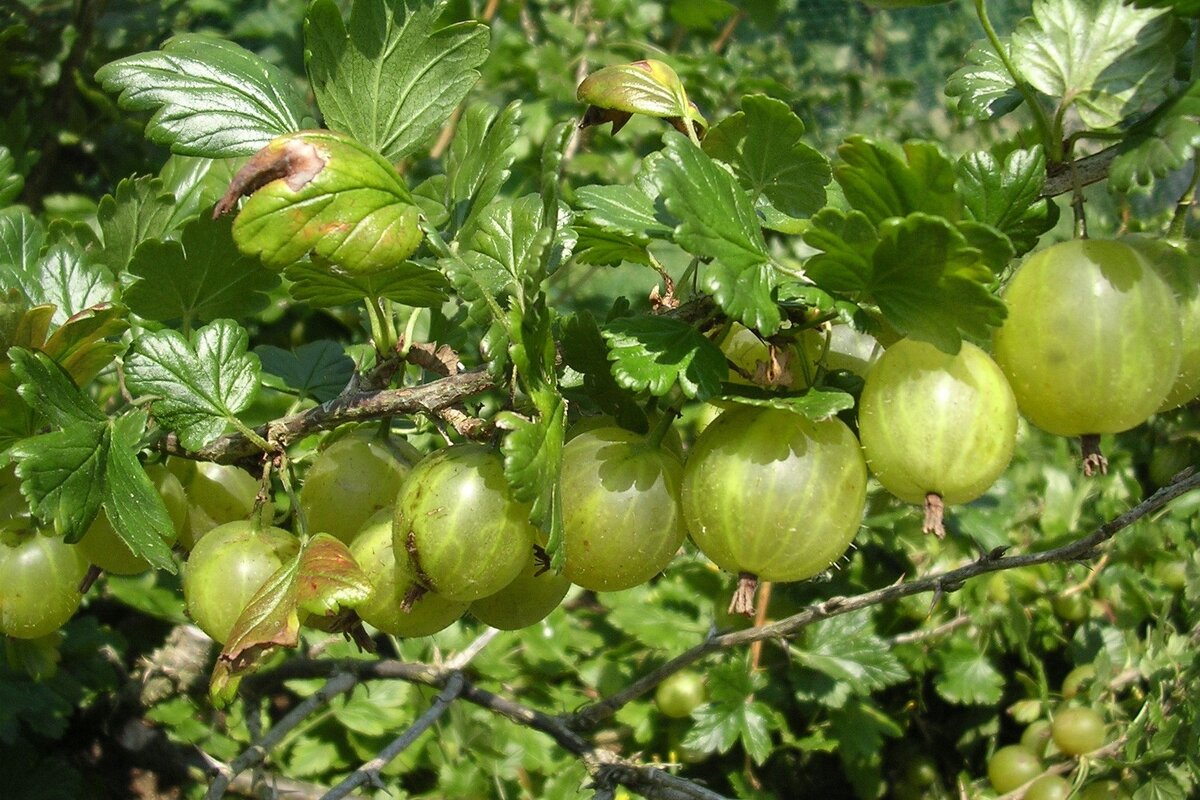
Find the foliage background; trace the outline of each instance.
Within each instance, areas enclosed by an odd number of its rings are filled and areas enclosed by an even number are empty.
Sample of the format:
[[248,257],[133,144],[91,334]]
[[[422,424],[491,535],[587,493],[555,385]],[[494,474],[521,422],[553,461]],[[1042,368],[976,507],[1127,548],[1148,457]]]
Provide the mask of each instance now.
[[[896,797],[914,758],[931,758],[938,772],[931,796],[981,795],[986,756],[1059,701],[1062,678],[1078,664],[1097,665],[1086,697],[1128,741],[1130,758],[1097,759],[1091,772],[1125,780],[1143,798],[1183,798],[1195,790],[1200,723],[1185,690],[1199,680],[1200,562],[1194,548],[1200,508],[1194,495],[1122,533],[1099,565],[1045,566],[976,580],[935,600],[921,596],[813,626],[795,641],[724,652],[703,662],[710,702],[684,720],[666,719],[647,698],[628,704],[597,735],[622,753],[641,753],[721,792],[746,797]],[[840,0],[707,0],[487,3],[455,0],[446,14],[458,20],[491,16],[492,52],[471,100],[523,101],[524,123],[506,193],[516,197],[537,184],[537,157],[552,124],[579,115],[574,86],[590,68],[650,56],[671,62],[710,120],[736,110],[743,93],[763,92],[787,102],[809,126],[809,141],[827,154],[851,131],[890,140],[936,138],[953,154],[1016,134],[1014,125],[972,126],[954,116],[941,88],[978,32],[968,3],[883,12]],[[224,761],[242,751],[259,725],[241,704],[219,713],[206,704],[202,685],[155,699],[140,719],[130,713],[128,676],[186,620],[174,577],[159,573],[102,581],[64,632],[57,672],[39,679],[39,654],[9,650],[11,664],[0,667],[0,785],[14,798],[199,796],[179,747],[146,746],[148,723]],[[171,33],[202,30],[231,38],[285,69],[302,86],[301,3],[204,0],[33,2],[0,2],[0,138],[26,182],[19,199],[44,217],[95,225],[99,200],[128,175],[156,174],[168,156],[143,138],[144,119],[120,111],[93,78],[98,67],[118,57],[155,48]],[[1088,530],[1133,505],[1198,455],[1196,409],[1184,407],[1106,445],[1113,456],[1109,475],[1084,483],[1067,442],[1023,428],[1018,459],[986,497],[954,513],[945,543],[921,535],[918,515],[876,488],[855,550],[826,580],[773,587],[769,617],[779,618],[815,601],[966,563],[991,548],[1046,549]],[[480,681],[552,713],[565,713],[619,689],[731,621],[722,613],[732,582],[690,551],[654,584],[606,596],[577,592],[540,626],[498,636],[471,664]],[[458,702],[430,733],[388,767],[378,797],[589,797],[583,767],[539,734]],[[269,768],[311,786],[329,786],[375,752],[431,703],[435,690],[393,681],[365,682],[296,729],[274,753]],[[636,117],[618,138],[592,131],[569,163],[567,185],[628,182],[640,157],[660,146],[660,124]],[[364,322],[356,311],[274,304],[250,324],[254,345],[294,346],[325,337],[349,345],[364,340]],[[561,270],[553,287],[557,303],[601,312],[632,285],[653,286],[653,274],[627,266]],[[1089,190],[1092,231],[1116,231],[1128,210],[1165,208],[1187,178],[1172,175],[1147,196],[1124,198]],[[430,640],[392,641],[389,657],[428,662],[467,646],[483,628],[468,619]],[[321,683],[294,679],[270,693],[260,714],[275,719]],[[304,643],[310,656],[363,658],[351,645],[312,631]],[[439,169],[437,138],[403,167],[411,186]],[[1026,3],[1003,3],[992,10],[995,24],[1006,31],[1029,10]],[[262,420],[281,412],[291,399],[268,392],[259,402]],[[1159,569],[1184,562],[1183,586],[1164,585]],[[450,337],[434,315],[429,338]]]

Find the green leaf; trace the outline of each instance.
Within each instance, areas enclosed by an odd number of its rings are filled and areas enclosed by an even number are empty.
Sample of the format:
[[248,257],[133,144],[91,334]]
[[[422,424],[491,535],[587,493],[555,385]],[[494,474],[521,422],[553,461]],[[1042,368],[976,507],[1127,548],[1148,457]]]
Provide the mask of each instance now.
[[92,400],[81,392],[68,373],[46,353],[15,347],[8,352],[14,374],[20,382],[18,392],[28,405],[42,414],[55,426],[64,427],[77,423],[89,425],[100,425],[106,423],[107,418]]
[[1141,125],[1120,143],[1120,151],[1110,166],[1109,175],[1109,187],[1117,191],[1127,192],[1138,186],[1149,187],[1156,178],[1161,178],[1185,165],[1200,144],[1200,81],[1195,81],[1183,92],[1156,112],[1146,125]]
[[475,104],[468,107],[460,120],[447,155],[445,204],[453,220],[452,231],[469,229],[473,220],[495,199],[508,176],[516,154],[513,148],[520,130],[521,101],[514,101],[501,111],[489,104]]
[[108,92],[120,92],[118,103],[123,109],[136,111],[155,110],[145,130],[150,141],[169,147],[174,153],[215,158],[253,154],[276,136],[310,127],[307,104],[286,73],[235,43],[216,37],[187,33],[167,40],[159,51],[137,54],[110,63],[97,70],[96,78]]
[[1030,149],[1016,149],[1005,157],[1002,163],[986,149],[964,155],[957,164],[958,181],[966,210],[973,220],[995,227],[1009,237],[1017,255],[1026,253],[1035,246],[1039,237],[1054,225],[1058,217],[1058,207],[1050,199],[1040,197],[1045,181],[1045,155],[1040,145]]
[[915,212],[923,212],[956,221],[959,217],[960,201],[956,192],[954,165],[933,142],[912,141],[905,143],[902,152],[898,152],[890,145],[878,143],[859,134],[847,138],[838,149],[840,161],[834,168],[834,174],[851,206],[865,215],[876,227],[889,217],[902,217]]
[[619,385],[613,376],[608,357],[608,347],[592,315],[585,310],[563,320],[559,337],[564,361],[570,367],[583,375],[583,391],[604,412],[611,415],[620,425],[633,429],[644,428],[646,421],[645,415],[633,394]]
[[103,423],[89,422],[74,422],[61,429],[18,442],[10,451],[18,460],[15,472],[21,480],[21,491],[29,501],[31,512],[46,522],[52,522],[55,532],[73,543],[83,536],[99,512],[104,495],[106,466],[111,442],[109,426]]
[[583,215],[583,221],[604,231],[619,235],[636,244],[643,247],[653,239],[670,240],[674,227],[666,224],[659,218],[659,212],[655,207],[655,198],[648,196],[640,185],[613,185],[609,186],[583,186],[576,191],[576,202],[587,211]]
[[151,398],[155,417],[161,426],[177,432],[184,447],[196,451],[225,431],[226,426],[236,420],[236,414],[248,407],[257,392],[260,367],[257,357],[246,352],[249,334],[232,320],[218,320],[194,332],[190,341],[177,331],[169,330],[145,334],[134,342],[132,352],[125,359],[126,383],[133,395]]
[[7,147],[0,145],[0,207],[8,205],[14,201],[20,194],[24,187],[24,177],[16,171],[15,160]]
[[126,178],[118,184],[115,195],[105,195],[99,202],[97,216],[104,244],[96,259],[116,276],[125,270],[139,244],[146,241],[162,239],[169,231],[175,204],[175,196],[165,188],[162,179],[144,176],[140,178]]
[[777,210],[793,217],[811,216],[826,204],[825,188],[832,175],[828,159],[802,140],[805,130],[804,124],[784,102],[761,95],[747,95],[742,98],[741,111],[724,119],[707,134],[703,142],[704,152],[732,166],[741,185],[755,196],[761,196]]
[[445,1],[415,3],[410,0],[354,0],[347,26],[334,0],[316,0],[309,6],[305,21],[305,59],[318,104],[328,127],[347,133],[394,162],[413,152],[435,131],[465,97],[479,77],[477,69],[488,57],[488,27],[472,21],[438,27]]
[[688,99],[682,83],[674,69],[665,63],[657,60],[644,60],[630,63],[607,66],[588,75],[577,87],[577,99],[589,106],[580,125],[584,127],[612,121],[614,134],[620,130],[632,114],[637,113],[659,118],[665,118],[681,132],[686,132],[686,124],[707,128],[707,123],[696,107]]
[[775,270],[770,263],[760,225],[749,197],[732,176],[699,148],[680,135],[668,133],[663,157],[654,164],[654,174],[667,210],[680,221],[674,232],[674,241],[694,256],[713,259],[702,271],[701,286],[730,317],[767,335],[777,332],[781,321],[780,312],[771,295],[775,282]]
[[244,160],[240,158],[216,159],[172,155],[166,162],[159,173],[164,189],[173,196],[174,200],[171,217],[166,226],[166,231],[174,231],[205,209],[210,209],[225,193]]
[[842,764],[844,773],[854,787],[858,797],[880,797],[883,788],[882,755],[886,747],[885,738],[899,738],[904,734],[900,726],[879,708],[865,699],[853,698],[842,708],[830,712],[831,733],[838,743],[837,752]]
[[704,752],[726,753],[738,740],[755,763],[762,764],[773,750],[770,731],[777,723],[778,718],[764,702],[750,699],[750,695],[759,687],[761,676],[755,682],[733,674],[732,668],[745,672],[744,664],[724,664],[708,672],[710,702],[695,709],[692,715],[695,721],[682,746]]
[[449,296],[450,284],[439,271],[427,268],[411,261],[404,261],[391,268],[366,274],[352,274],[337,272],[324,265],[308,261],[303,261],[287,269],[285,276],[291,284],[288,289],[293,298],[317,308],[323,308],[356,303],[365,298],[385,298],[401,304],[423,308],[440,306]]
[[307,343],[289,352],[271,345],[262,345],[255,348],[254,353],[259,357],[263,371],[279,378],[278,382],[284,390],[297,394],[302,398],[310,398],[320,403],[338,396],[347,385],[355,371],[355,364],[339,343],[327,340],[321,340]]
[[26,293],[35,304],[53,304],[56,309],[53,319],[55,324],[62,325],[72,316],[92,307],[107,303],[115,297],[115,287],[112,275],[105,269],[94,262],[94,256],[72,240],[65,237],[52,241],[26,287]]
[[822,287],[830,291],[851,293],[863,291],[869,283],[873,272],[873,256],[879,241],[878,231],[862,211],[844,212],[834,208],[825,208],[813,218],[811,227],[804,235],[805,244],[823,251],[811,257],[805,266],[807,274]]
[[[945,89],[947,96],[958,98],[957,110],[961,115],[983,120],[992,119],[1005,115],[1023,103],[1023,97],[1010,74],[988,40],[981,40],[974,43],[964,56],[966,64],[950,76]],[[1011,46],[1006,40],[1003,47],[1011,54]]]
[[1117,0],[1035,0],[1032,17],[1021,20],[1011,37],[1012,57],[1016,70],[1036,89],[1074,109],[1087,127],[1094,129],[1111,128],[1135,111],[1166,86],[1172,75],[1176,47],[1181,44],[1171,16],[1164,10],[1139,10]]
[[107,516],[115,531],[134,555],[144,558],[155,567],[175,573],[175,564],[168,541],[174,540],[175,529],[161,496],[136,457],[147,421],[145,412],[137,411],[114,420],[111,429],[111,446],[108,451],[105,472],[103,504]]
[[936,652],[942,671],[935,679],[935,686],[940,696],[950,703],[964,705],[995,705],[1001,698],[1005,682],[1004,677],[996,668],[986,654],[968,641],[955,639],[949,646]]
[[212,219],[210,215],[202,214],[183,227],[181,241],[146,241],[139,245],[128,267],[129,274],[139,278],[124,291],[124,300],[131,310],[147,319],[162,321],[179,320],[186,330],[195,324],[219,318],[241,318],[263,309],[269,301],[266,293],[279,284],[279,276],[262,267],[258,259],[241,254],[231,237],[232,222],[227,218]]
[[71,377],[78,386],[86,385],[124,351],[126,345],[119,339],[128,327],[127,310],[121,305],[103,305],[89,308],[74,315],[52,333],[39,348],[56,361]]
[[728,366],[720,349],[687,323],[668,317],[641,316],[615,319],[605,325],[602,334],[608,343],[612,374],[619,385],[633,392],[647,391],[654,396],[665,396],[677,383],[688,397],[705,400],[720,393],[722,380],[728,376]]
[[[18,273],[32,273],[39,259],[45,235],[42,225],[27,209],[17,207],[0,210],[0,267],[11,267]],[[8,269],[0,270],[0,285],[9,288],[21,288],[12,279]]]
[[800,395],[790,395],[774,393],[752,386],[725,384],[727,391],[716,399],[721,401],[788,411],[799,415],[813,421],[820,421],[833,416],[841,411],[854,408],[854,397],[846,392],[826,387],[813,388]]
[[821,622],[807,629],[803,648],[797,647],[792,650],[797,663],[825,674],[838,681],[849,684],[853,692],[867,694],[907,680],[908,674],[898,659],[892,654],[883,640],[874,634],[872,616],[864,611]]
[[550,245],[550,232],[542,227],[543,210],[540,196],[531,194],[515,200],[506,198],[492,203],[479,216],[468,239],[464,242],[457,258],[446,259],[442,262],[460,295],[478,307],[497,305],[503,298],[514,296],[522,305],[526,290],[535,290],[540,278],[543,251]]
[[516,501],[532,503],[530,518],[532,523],[548,534],[546,549],[551,556],[553,568],[560,569],[563,557],[561,544],[562,528],[562,514],[559,478],[565,433],[566,405],[556,389],[544,387],[534,392],[532,398],[539,414],[533,422],[510,412],[502,412],[496,416],[496,426],[507,432],[501,444],[504,460],[505,476]]
[[256,667],[275,647],[296,647],[301,621],[310,614],[325,616],[355,605],[368,597],[371,591],[370,583],[351,555],[346,545],[328,534],[320,533],[305,542],[297,554],[269,578],[250,600],[234,625],[219,656],[210,681],[210,693],[215,703],[225,705],[231,701],[241,678]]
[[[267,268],[284,269],[312,251],[346,272],[365,273],[383,270],[409,258],[423,237],[417,223],[420,210],[394,168],[379,155],[353,139],[327,131],[310,131],[274,139],[238,175],[251,187],[264,178],[271,181],[253,191],[239,213],[233,227],[233,237],[243,252],[260,256]],[[225,211],[230,194],[217,208]]]
[[576,223],[573,227],[576,238],[573,256],[576,263],[585,265],[616,266],[626,261],[638,264],[646,265],[650,264],[646,246],[634,243],[633,238],[603,230],[592,225]]

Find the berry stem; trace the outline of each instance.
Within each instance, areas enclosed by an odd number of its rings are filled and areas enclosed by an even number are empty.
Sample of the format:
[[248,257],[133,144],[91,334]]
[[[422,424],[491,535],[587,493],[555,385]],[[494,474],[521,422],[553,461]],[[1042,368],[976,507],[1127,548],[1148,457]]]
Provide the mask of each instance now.
[[758,579],[756,575],[746,572],[739,574],[739,580],[727,612],[733,614],[738,614],[748,617],[753,617],[755,612],[755,596],[758,586]]
[[925,496],[923,532],[927,534],[933,533],[940,539],[944,539],[945,535],[944,520],[944,500],[937,492],[930,492]]
[[1108,462],[1102,453],[1100,447],[1100,434],[1086,434],[1081,436],[1082,462],[1083,473],[1087,477],[1091,477],[1097,474],[1107,474]]
[[668,408],[662,413],[661,417],[647,436],[647,443],[652,447],[656,449],[660,447],[665,437],[672,427],[674,420],[678,413],[678,409],[672,408]]

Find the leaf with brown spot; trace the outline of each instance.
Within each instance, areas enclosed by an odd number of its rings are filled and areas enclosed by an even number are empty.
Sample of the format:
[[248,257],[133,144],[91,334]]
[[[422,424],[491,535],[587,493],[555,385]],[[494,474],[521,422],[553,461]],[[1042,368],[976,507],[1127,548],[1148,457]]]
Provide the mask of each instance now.
[[214,668],[210,683],[210,694],[215,704],[226,704],[232,700],[242,677],[256,668],[275,647],[297,647],[302,619],[310,614],[328,616],[365,600],[371,589],[368,579],[356,563],[345,544],[328,534],[320,533],[308,540],[294,558],[274,573],[251,599],[235,624]]

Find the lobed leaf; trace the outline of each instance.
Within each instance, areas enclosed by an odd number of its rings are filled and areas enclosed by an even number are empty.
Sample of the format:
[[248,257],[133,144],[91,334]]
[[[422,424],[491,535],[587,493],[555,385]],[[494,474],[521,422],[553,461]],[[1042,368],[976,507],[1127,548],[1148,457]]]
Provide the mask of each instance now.
[[114,530],[133,554],[145,559],[154,566],[174,573],[176,569],[169,542],[174,540],[175,533],[174,524],[159,493],[136,456],[147,422],[146,412],[136,411],[111,421],[111,443],[105,468],[103,504],[108,519]]
[[513,101],[501,111],[488,104],[476,104],[467,108],[459,122],[446,158],[446,174],[445,203],[453,221],[451,231],[470,230],[473,221],[497,196],[507,178],[516,155],[513,148],[519,133],[522,114],[520,101]]
[[981,150],[966,154],[957,163],[958,182],[967,212],[975,221],[994,226],[1009,238],[1017,256],[1026,253],[1036,245],[1038,238],[1056,223],[1059,209],[1050,199],[1040,197],[1045,181],[1046,160],[1042,147],[1036,146],[1030,149],[1015,149],[1001,161],[989,151]]
[[1200,143],[1200,81],[1194,81],[1188,88],[1162,107],[1145,126],[1140,126],[1121,142],[1120,151],[1112,163],[1109,172],[1109,188],[1126,193],[1138,186],[1149,187],[1156,178],[1161,178],[1185,165],[1194,155]]
[[231,320],[218,320],[194,332],[190,340],[174,329],[148,333],[135,340],[130,354],[125,359],[126,383],[132,394],[150,399],[155,416],[161,426],[177,432],[185,448],[198,450],[222,433],[250,403],[257,393],[260,367],[257,356],[246,352],[249,337],[246,331]]
[[[336,398],[346,387],[355,372],[355,364],[339,343],[326,339],[306,343],[291,351],[269,345],[260,345],[253,350],[259,358],[264,372],[279,378],[277,382],[284,390],[297,394],[302,398],[310,398],[319,403]],[[270,383],[264,373],[264,383]]]
[[879,143],[860,135],[852,135],[838,148],[839,162],[833,169],[834,174],[852,208],[863,213],[873,225],[879,226],[885,219],[923,212],[956,221],[960,215],[960,200],[956,192],[954,165],[933,142],[911,141],[904,144],[902,152],[897,152],[893,146]]
[[102,233],[103,245],[96,260],[117,276],[126,269],[138,245],[144,242],[164,238],[171,229],[172,218],[175,210],[175,196],[166,189],[161,179],[145,176],[138,178],[128,178],[120,181],[114,194],[106,195],[98,203],[97,220]]
[[137,54],[109,63],[98,70],[95,77],[108,92],[119,92],[118,103],[123,109],[136,111],[155,110],[146,128],[146,137],[178,154],[218,158],[251,155],[279,135],[304,129],[309,110],[301,94],[283,71],[233,42],[207,35],[185,34],[168,39],[159,51]]
[[718,347],[687,323],[668,317],[641,316],[615,319],[605,325],[602,334],[608,343],[612,374],[619,385],[633,392],[647,391],[654,396],[664,396],[677,384],[688,397],[705,400],[720,393],[722,380],[728,375],[728,368],[724,355]]
[[334,0],[317,0],[309,5],[304,24],[305,59],[317,102],[328,127],[348,134],[393,163],[413,152],[446,120],[479,78],[478,68],[488,58],[488,27],[472,21],[438,27],[446,1],[420,2],[409,0],[354,0],[347,24]]
[[[998,118],[1010,112],[1020,105],[1024,99],[1013,78],[988,40],[976,41],[968,50],[964,59],[966,64],[951,75],[947,82],[945,92],[948,96],[958,98],[957,110],[961,115],[983,120]],[[1011,56],[1011,44],[1004,40],[1003,45]]]

